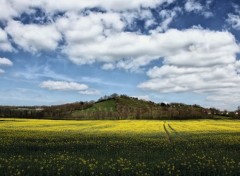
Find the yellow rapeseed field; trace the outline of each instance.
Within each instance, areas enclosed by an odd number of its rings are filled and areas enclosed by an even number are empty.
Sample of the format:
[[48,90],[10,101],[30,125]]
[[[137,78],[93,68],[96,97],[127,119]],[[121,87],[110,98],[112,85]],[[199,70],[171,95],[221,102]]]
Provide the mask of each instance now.
[[63,120],[42,120],[5,118],[0,120],[0,175],[73,175],[182,175],[240,175],[240,121],[234,120],[188,120],[182,121],[136,120],[105,120],[85,121]]
[[48,131],[63,132],[76,131],[80,133],[82,132],[91,134],[94,133],[134,133],[140,133],[144,134],[149,133],[164,133],[163,124],[166,123],[170,124],[175,130],[179,132],[202,133],[209,133],[222,132],[226,133],[233,132],[240,132],[240,121],[226,120],[191,120],[181,121],[175,120],[169,121],[147,120],[88,120],[84,121],[66,120],[44,120],[22,119],[0,119],[2,121],[7,123],[0,123],[0,130],[11,130],[18,131],[16,130],[24,131],[22,130],[31,131]]

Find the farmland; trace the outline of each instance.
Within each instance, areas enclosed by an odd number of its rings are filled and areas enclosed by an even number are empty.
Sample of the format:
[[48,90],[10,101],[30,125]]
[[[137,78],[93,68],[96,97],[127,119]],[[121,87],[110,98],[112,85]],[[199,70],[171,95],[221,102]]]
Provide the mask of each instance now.
[[240,175],[240,121],[236,120],[194,120],[178,121],[142,120],[97,120],[93,121],[53,120],[5,119],[0,119],[0,171],[1,175],[162,175]]

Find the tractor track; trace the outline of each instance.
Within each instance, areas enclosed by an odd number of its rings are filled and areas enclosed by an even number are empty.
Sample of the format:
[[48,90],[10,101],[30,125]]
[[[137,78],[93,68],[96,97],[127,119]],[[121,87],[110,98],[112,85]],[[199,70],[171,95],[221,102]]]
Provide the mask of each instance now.
[[187,139],[183,136],[168,123],[164,122],[163,127],[166,134],[166,137],[169,143],[171,143],[176,139],[186,140]]
[[166,127],[165,122],[163,125],[164,130],[166,134],[167,139],[169,143],[172,143],[172,139],[169,132]]
[[169,123],[168,125],[169,129],[175,133],[178,134],[178,133]]

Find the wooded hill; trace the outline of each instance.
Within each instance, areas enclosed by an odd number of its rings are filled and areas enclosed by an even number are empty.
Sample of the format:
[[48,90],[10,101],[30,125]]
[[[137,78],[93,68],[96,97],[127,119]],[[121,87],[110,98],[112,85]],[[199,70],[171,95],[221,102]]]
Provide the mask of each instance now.
[[193,119],[214,118],[218,115],[229,116],[226,114],[222,114],[219,110],[212,108],[206,109],[198,105],[187,105],[180,103],[173,103],[169,104],[161,103],[156,103],[149,101],[141,100],[137,98],[126,96],[128,95],[120,95],[114,94],[110,96],[105,96],[101,98],[97,101],[85,102],[78,102],[67,104],[51,106],[42,106],[26,107],[4,106],[0,106],[0,117],[13,117],[26,118],[49,119],[72,119],[93,120],[114,119],[112,120],[131,119]]

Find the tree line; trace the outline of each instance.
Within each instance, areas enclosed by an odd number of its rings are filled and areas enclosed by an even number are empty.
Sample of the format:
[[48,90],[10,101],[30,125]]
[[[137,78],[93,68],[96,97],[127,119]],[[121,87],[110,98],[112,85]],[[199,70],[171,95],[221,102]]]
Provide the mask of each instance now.
[[[13,106],[0,106],[0,117],[11,118],[13,117],[18,118],[24,118],[47,119],[72,119],[97,120],[112,119],[116,120],[131,119],[144,119],[161,120],[174,119],[178,120],[193,119],[211,119],[217,116],[224,116],[237,119],[240,119],[240,113],[232,112],[229,113],[221,111],[215,108],[211,108],[207,109],[202,107],[198,105],[186,105],[182,103],[173,103],[169,104],[165,103],[155,103],[150,101],[140,100],[137,98],[125,95],[111,94],[113,95],[101,97],[97,102],[92,101],[86,102],[78,102],[60,105],[48,106],[34,106],[30,107],[26,106],[17,107]],[[109,100],[113,100],[115,104],[114,107],[99,107],[91,109],[93,106],[106,101],[111,101]]]

